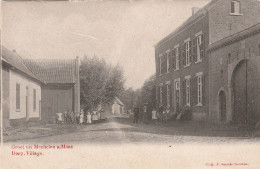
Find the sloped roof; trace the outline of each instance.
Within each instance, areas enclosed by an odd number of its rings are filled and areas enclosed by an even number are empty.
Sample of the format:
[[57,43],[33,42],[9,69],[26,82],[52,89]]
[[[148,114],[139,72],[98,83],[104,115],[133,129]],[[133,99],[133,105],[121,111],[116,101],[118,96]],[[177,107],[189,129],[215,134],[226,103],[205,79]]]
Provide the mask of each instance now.
[[25,66],[21,57],[16,53],[9,50],[3,46],[2,47],[2,55],[3,61],[10,65],[14,68],[36,80],[40,81],[39,78],[36,77],[35,74],[34,74]]
[[118,104],[123,106],[124,105],[119,98],[116,97],[115,100]]
[[212,44],[208,47],[208,51],[212,51],[222,47],[222,46],[226,46],[230,44],[238,41],[242,39],[244,39],[255,34],[260,33],[260,23],[258,24],[257,24],[253,26],[239,32],[227,37],[216,42]]
[[181,25],[168,35],[157,43],[156,45],[155,43],[155,48],[156,48],[162,44],[173,36],[175,35],[189,25],[200,18],[206,15],[207,11],[218,1],[220,0],[211,0],[211,2],[210,2],[202,8],[197,11],[196,13],[191,16],[183,23]]
[[63,84],[70,83],[75,83],[75,71],[76,61],[74,60],[58,60],[50,59],[52,60],[44,59],[24,59],[23,62],[38,78],[46,83],[53,84],[59,83]]

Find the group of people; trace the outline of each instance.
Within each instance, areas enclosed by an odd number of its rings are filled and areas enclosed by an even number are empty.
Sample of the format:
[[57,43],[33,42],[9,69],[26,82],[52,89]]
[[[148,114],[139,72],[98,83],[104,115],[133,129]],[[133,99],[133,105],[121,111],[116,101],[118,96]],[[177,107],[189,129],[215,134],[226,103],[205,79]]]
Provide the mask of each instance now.
[[[189,110],[186,106],[184,108],[174,115],[170,117],[170,108],[168,106],[164,108],[161,104],[157,112],[155,108],[154,107],[151,113],[152,113],[152,120],[155,121],[159,120],[165,122],[166,122],[171,118],[175,119],[176,120],[188,120],[190,119],[190,115]],[[140,111],[138,107],[137,107],[135,108],[134,109],[134,118],[133,123],[137,123],[139,119],[140,113]],[[147,108],[145,105],[143,108],[143,120],[146,122],[148,119],[148,115]],[[187,116],[189,118],[186,118]],[[185,118],[183,118],[184,116]]]
[[[140,111],[138,107],[135,107],[134,110],[134,118],[133,123],[138,123],[139,118],[140,114]],[[146,104],[143,108],[142,114],[143,116],[143,120],[144,122],[148,122],[148,112]]]
[[82,108],[81,111],[79,113],[75,113],[72,111],[66,111],[63,113],[57,113],[56,122],[57,123],[77,124],[81,124],[85,123],[88,124],[95,123],[99,120],[101,119],[101,112],[103,111],[92,111],[84,112]]

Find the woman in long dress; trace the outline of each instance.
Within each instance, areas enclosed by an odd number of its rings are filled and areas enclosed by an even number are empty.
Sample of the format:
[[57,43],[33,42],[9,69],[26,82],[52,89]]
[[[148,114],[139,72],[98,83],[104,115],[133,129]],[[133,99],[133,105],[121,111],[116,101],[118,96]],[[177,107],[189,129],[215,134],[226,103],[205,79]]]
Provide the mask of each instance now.
[[155,121],[157,120],[157,113],[155,109],[156,108],[153,108],[152,115],[152,120]]
[[87,114],[87,124],[91,124],[92,122],[91,117],[91,113],[89,111]]
[[83,124],[84,120],[84,112],[82,108],[79,116],[79,123],[82,124]]

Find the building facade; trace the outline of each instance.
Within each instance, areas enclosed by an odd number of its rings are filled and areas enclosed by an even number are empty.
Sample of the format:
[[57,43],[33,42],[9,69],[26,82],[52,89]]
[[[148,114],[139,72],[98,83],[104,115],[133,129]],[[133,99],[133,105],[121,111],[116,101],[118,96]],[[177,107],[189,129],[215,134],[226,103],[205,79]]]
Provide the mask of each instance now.
[[243,30],[257,23],[260,23],[260,12],[259,8],[260,2],[257,0],[212,0],[211,2],[201,9],[197,11],[193,10],[193,15],[178,28],[173,32],[164,38],[155,45],[156,77],[156,89],[157,109],[161,104],[165,107],[169,107],[172,113],[179,112],[185,106],[190,107],[192,114],[193,120],[206,120],[210,118],[209,95],[209,59],[207,51],[209,45],[219,40]]
[[121,101],[121,100],[118,99],[120,98],[115,98],[113,104],[111,106],[111,113],[114,114],[120,114],[124,113],[124,105]]
[[12,52],[3,47],[2,48],[2,92],[2,108],[3,126],[8,127],[14,125],[18,125],[26,122],[30,120],[41,120],[41,88],[42,82],[33,74],[30,71],[22,62],[22,59],[14,52]]
[[209,96],[210,104],[210,116],[212,121],[220,123],[229,123],[231,122],[238,125],[255,125],[260,119],[260,68],[260,23],[252,27],[216,42],[211,45],[208,50],[210,69],[210,98]]
[[68,60],[39,60],[23,59],[15,52],[9,50],[2,46],[2,83],[2,108],[3,126],[7,127],[15,125],[19,125],[30,121],[41,120],[48,123],[56,122],[56,113],[62,113],[65,111],[71,111],[76,113],[80,112],[80,90],[79,67],[79,58]]
[[80,113],[80,90],[79,67],[79,58],[77,57],[76,59],[66,60],[45,60],[47,59],[40,60],[30,59],[24,60],[24,64],[44,83],[41,87],[42,89],[42,103],[41,107],[42,115],[42,119],[43,121],[52,123],[56,122],[56,113],[62,113],[66,111],[71,111],[76,113]]

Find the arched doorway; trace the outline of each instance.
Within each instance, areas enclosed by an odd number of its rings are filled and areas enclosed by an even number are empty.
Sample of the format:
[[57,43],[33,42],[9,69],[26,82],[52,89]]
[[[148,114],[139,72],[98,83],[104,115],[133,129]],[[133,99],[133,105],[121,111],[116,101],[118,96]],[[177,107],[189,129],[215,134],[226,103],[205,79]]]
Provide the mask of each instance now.
[[257,94],[258,96],[256,88],[257,89],[259,85],[259,81],[258,76],[256,71],[257,67],[256,66],[253,62],[246,60],[242,60],[242,61],[238,63],[238,64],[234,70],[232,78],[232,85],[233,93],[232,91],[233,107],[233,122],[238,125],[254,125],[256,121],[255,116],[257,112],[257,99],[258,101]]
[[220,120],[221,122],[225,122],[226,120],[226,95],[224,91],[222,89],[219,93],[219,106]]

